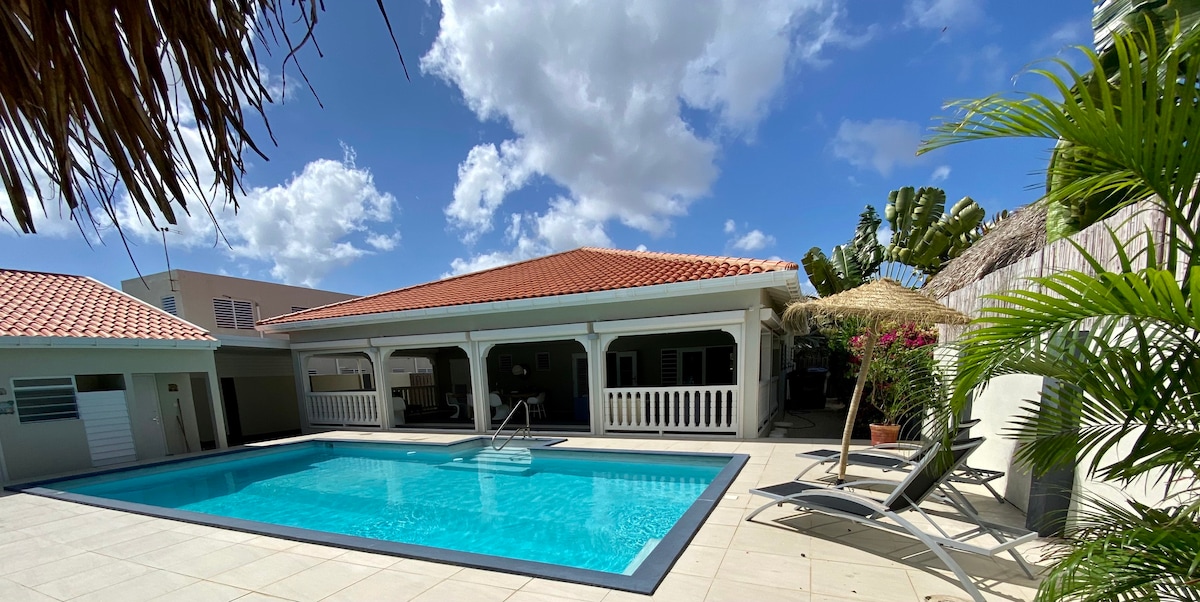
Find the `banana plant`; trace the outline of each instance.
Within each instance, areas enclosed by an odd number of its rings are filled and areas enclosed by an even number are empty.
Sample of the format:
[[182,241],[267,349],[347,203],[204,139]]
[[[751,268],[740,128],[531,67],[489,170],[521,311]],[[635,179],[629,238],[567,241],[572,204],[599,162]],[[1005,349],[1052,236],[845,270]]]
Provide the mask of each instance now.
[[986,216],[986,211],[969,197],[964,197],[952,206],[949,212],[945,211],[946,193],[939,188],[925,187],[915,190],[911,186],[890,192],[885,215],[893,234],[884,254],[884,261],[889,262],[891,272],[900,267],[910,268],[915,275],[924,278],[937,273],[949,261],[970,247],[981,236],[976,230]]
[[813,247],[803,257],[801,262],[809,278],[810,282],[822,297],[838,293],[858,286],[875,276],[884,257],[884,251],[877,239],[878,228],[882,222],[873,206],[867,206],[862,213],[853,238],[847,243],[834,247],[830,258],[818,247]]

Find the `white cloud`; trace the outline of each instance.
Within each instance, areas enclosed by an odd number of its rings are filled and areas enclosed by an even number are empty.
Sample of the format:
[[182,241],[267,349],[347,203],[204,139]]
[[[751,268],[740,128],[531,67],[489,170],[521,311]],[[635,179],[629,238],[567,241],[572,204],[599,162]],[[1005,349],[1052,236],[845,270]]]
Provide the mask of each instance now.
[[[483,143],[470,150],[460,169],[453,200],[446,208],[447,222],[473,244],[489,229],[506,196],[541,175],[565,189],[567,194],[550,199],[545,211],[525,213],[518,236],[508,236],[512,250],[489,253],[452,265],[455,272],[503,259],[522,258],[533,248],[559,250],[581,245],[611,245],[605,227],[611,220],[657,236],[669,231],[672,218],[685,214],[693,201],[707,194],[718,173],[714,163],[719,141],[728,136],[750,136],[776,96],[789,69],[819,63],[822,50],[834,44],[846,47],[863,44],[867,36],[852,36],[840,31],[840,7],[831,0],[772,0],[750,7],[740,0],[651,3],[635,0],[594,3],[540,2],[493,3],[474,0],[444,0],[439,33],[430,51],[422,58],[422,69],[457,87],[480,120],[496,119],[511,127],[515,137],[499,145]],[[703,139],[681,115],[685,105],[713,116],[717,139]]]
[[[396,202],[393,196],[378,190],[369,171],[356,166],[353,150],[344,146],[344,160],[319,159],[309,163],[285,184],[250,189],[240,198],[237,214],[228,206],[213,207],[214,212],[232,256],[273,263],[271,275],[286,283],[314,286],[328,273],[372,252],[355,243],[358,237],[368,246],[380,250],[387,250],[398,242],[398,234],[385,235],[370,231],[370,223],[390,224]],[[169,228],[168,244],[185,247],[213,246],[220,243],[213,221],[204,211],[204,198],[193,198],[188,200],[192,215],[180,215],[178,225]],[[131,203],[127,198],[119,212],[125,230],[145,240],[159,240],[160,233],[134,213]]]
[[735,220],[729,219],[724,223],[724,232],[728,234],[733,233],[736,229],[736,225]]
[[1061,25],[1047,36],[1046,38],[1035,45],[1035,50],[1039,52],[1058,52],[1068,46],[1077,45],[1091,45],[1093,41],[1093,29],[1090,19],[1085,18],[1069,21]]
[[635,249],[635,250],[640,252],[644,252],[648,250],[648,247],[644,244],[639,244]]
[[881,224],[877,231],[877,242],[881,245],[886,246],[890,245],[893,234],[892,229],[886,224]]
[[921,127],[914,122],[891,119],[875,119],[868,122],[862,122],[847,120],[842,121],[832,141],[832,151],[835,156],[846,160],[856,167],[873,169],[885,177],[890,175],[894,167],[899,166],[903,167],[917,164],[920,160],[915,154],[921,139]]
[[765,234],[759,230],[755,229],[738,238],[732,243],[732,247],[739,250],[753,252],[775,244],[775,237]]
[[939,30],[950,27],[966,27],[972,25],[981,20],[984,15],[984,2],[980,0],[910,0],[906,3],[904,24],[909,27],[918,27]]
[[454,189],[454,199],[445,209],[445,214],[452,225],[464,231],[463,242],[472,243],[481,235],[492,228],[492,217],[508,193],[523,186],[528,174],[520,163],[521,150],[510,141],[502,144],[499,150],[492,144],[478,145],[470,151],[467,158],[458,168],[458,181]]
[[386,235],[372,232],[366,237],[365,242],[376,250],[383,251],[389,251],[394,249],[398,244],[401,238],[401,234],[397,232],[390,235]]
[[938,183],[947,180],[951,173],[951,168],[946,165],[942,165],[935,168],[930,176],[930,181],[933,183]]

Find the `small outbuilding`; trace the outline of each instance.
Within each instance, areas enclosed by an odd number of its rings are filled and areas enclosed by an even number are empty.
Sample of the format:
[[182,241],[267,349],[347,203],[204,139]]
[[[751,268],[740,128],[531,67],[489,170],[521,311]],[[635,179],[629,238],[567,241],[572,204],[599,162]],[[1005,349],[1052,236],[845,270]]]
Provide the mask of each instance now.
[[201,440],[211,440],[216,447],[226,446],[224,423],[217,391],[214,351],[220,343],[205,330],[88,277],[13,270],[0,270],[0,481],[21,480],[201,450]]

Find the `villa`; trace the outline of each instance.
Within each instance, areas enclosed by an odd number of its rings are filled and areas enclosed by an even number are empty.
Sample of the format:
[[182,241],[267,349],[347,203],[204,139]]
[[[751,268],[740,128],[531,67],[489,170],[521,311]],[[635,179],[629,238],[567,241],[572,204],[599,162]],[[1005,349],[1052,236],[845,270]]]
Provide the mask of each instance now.
[[[304,432],[335,428],[428,429],[483,433],[496,428],[519,401],[534,399],[532,430],[552,433],[692,435],[751,438],[765,433],[782,400],[787,337],[778,314],[800,295],[797,265],[791,262],[588,248],[582,248],[496,268],[262,320],[260,330],[291,337]],[[429,376],[398,371],[396,363],[416,356],[433,364]]]

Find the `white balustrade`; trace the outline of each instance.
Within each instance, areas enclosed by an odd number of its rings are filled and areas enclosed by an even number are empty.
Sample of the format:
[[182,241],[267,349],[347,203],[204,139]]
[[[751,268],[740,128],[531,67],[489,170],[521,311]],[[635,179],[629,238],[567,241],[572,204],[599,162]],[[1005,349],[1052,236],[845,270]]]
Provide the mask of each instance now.
[[716,386],[604,388],[603,408],[606,430],[668,433],[720,433],[737,434],[740,408],[737,384]]
[[378,397],[374,391],[362,392],[324,392],[307,394],[307,410],[308,422],[315,426],[379,426],[380,422],[379,414]]

